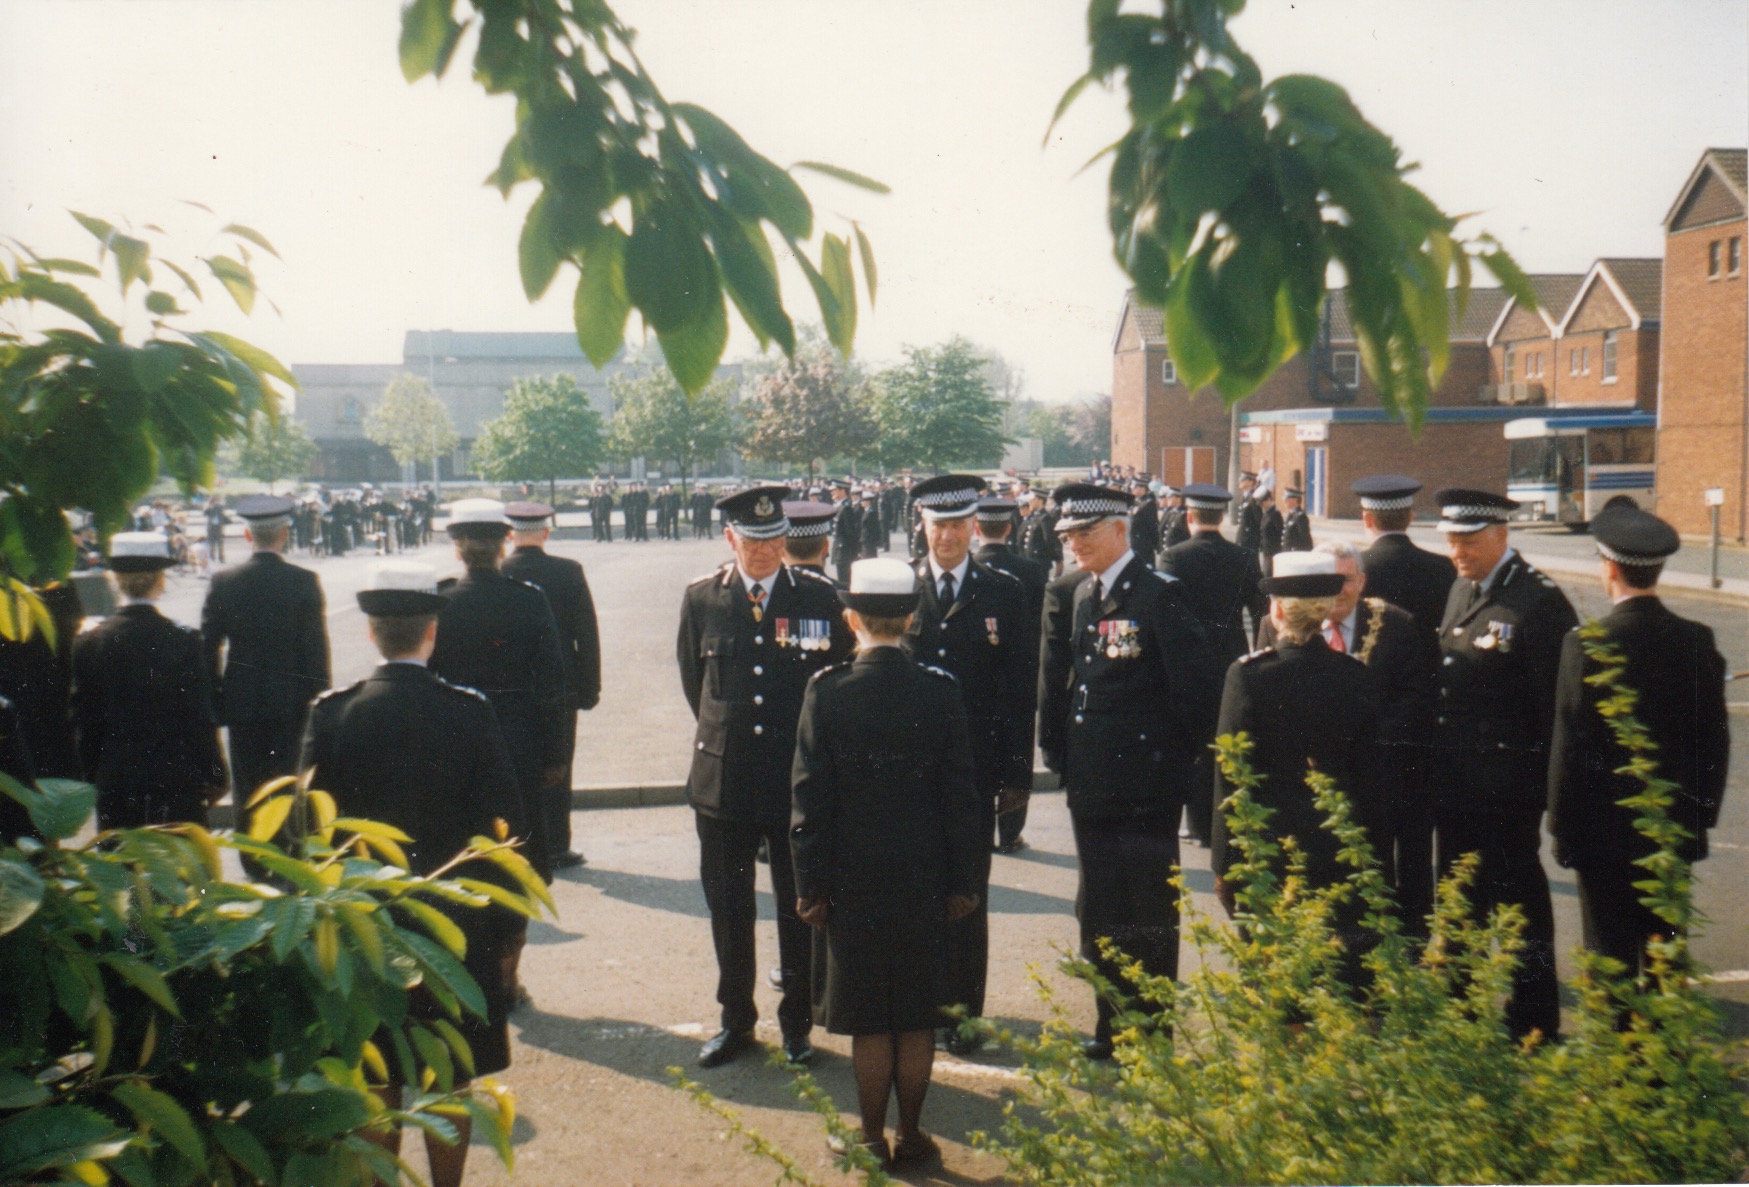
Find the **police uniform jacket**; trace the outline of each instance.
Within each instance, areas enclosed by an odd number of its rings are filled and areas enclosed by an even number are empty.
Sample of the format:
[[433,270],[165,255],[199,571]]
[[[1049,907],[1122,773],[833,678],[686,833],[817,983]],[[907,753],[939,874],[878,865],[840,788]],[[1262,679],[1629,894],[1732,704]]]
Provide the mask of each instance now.
[[854,645],[833,584],[825,578],[784,566],[769,580],[761,621],[756,622],[736,565],[731,562],[688,586],[683,600],[676,650],[682,686],[697,721],[687,792],[693,808],[705,815],[781,829],[787,827],[790,810],[790,776],[799,714],[808,679],[818,670],[848,656]]
[[982,545],[973,555],[976,561],[1011,576],[1019,582],[1026,595],[1028,620],[1034,626],[1033,657],[1037,661],[1037,631],[1041,622],[1045,590],[1050,579],[1048,567],[1021,554],[1006,542],[993,542]]
[[1452,587],[1439,637],[1441,652],[1435,731],[1436,812],[1494,818],[1510,824],[1536,824],[1545,808],[1556,682],[1564,638],[1578,622],[1572,606],[1554,583],[1513,551],[1502,564],[1487,592],[1471,599],[1476,583],[1458,580]]
[[1054,522],[1047,510],[1042,508],[1026,516],[1021,527],[1020,550],[1025,556],[1050,568],[1062,559],[1061,544],[1055,533]]
[[1258,588],[1263,575],[1256,552],[1224,539],[1217,532],[1205,531],[1168,550],[1161,559],[1161,570],[1178,579],[1183,600],[1207,632],[1223,667],[1250,651],[1243,613],[1249,610],[1253,624],[1261,622],[1267,607],[1267,599]]
[[1259,549],[1266,560],[1284,549],[1285,522],[1282,515],[1276,507],[1272,505],[1261,513],[1261,519],[1259,539]]
[[1263,544],[1263,513],[1260,504],[1247,497],[1240,504],[1236,535],[1236,543],[1241,547],[1253,552],[1259,551]]
[[76,640],[73,647],[73,713],[84,776],[99,788],[99,819],[102,827],[126,827],[168,821],[203,820],[206,792],[229,782],[226,765],[221,754],[199,633],[170,621],[148,603],[127,604]]
[[1416,546],[1405,533],[1390,533],[1381,536],[1370,545],[1363,555],[1367,595],[1378,597],[1409,612],[1423,631],[1436,636],[1442,622],[1450,590],[1456,579],[1456,569],[1449,558]]
[[1296,509],[1286,513],[1282,518],[1281,551],[1310,551],[1314,547],[1309,517],[1303,509]]
[[1034,708],[1036,628],[1030,626],[1025,592],[1016,579],[971,559],[951,605],[943,606],[931,567],[926,559],[915,566],[921,588],[919,606],[906,640],[907,651],[918,661],[948,670],[958,679],[968,719],[978,790],[992,795],[1003,788],[1030,788],[1034,742]]
[[860,558],[876,557],[888,545],[887,535],[882,520],[881,510],[878,504],[871,503],[858,508],[861,521],[861,547]]
[[78,778],[81,772],[70,709],[71,677],[71,650],[85,616],[79,593],[72,584],[56,582],[38,591],[55,627],[55,640],[38,631],[27,640],[0,639],[0,695],[11,701],[22,738],[27,741],[34,771],[39,775]]
[[840,510],[833,520],[832,537],[832,552],[835,559],[842,567],[861,557],[862,534],[860,512],[853,501],[847,499],[838,504]]
[[1085,570],[1071,569],[1046,584],[1040,618],[1038,745],[1047,768],[1061,776],[1067,741],[1068,710],[1073,684],[1073,601],[1076,587],[1091,575]]
[[[1707,831],[1717,826],[1726,780],[1730,742],[1724,691],[1724,665],[1709,627],[1674,615],[1656,596],[1639,596],[1622,601],[1602,622],[1608,644],[1621,651],[1627,663],[1622,681],[1640,695],[1634,713],[1656,743],[1658,775],[1678,785],[1670,815],[1692,834],[1677,850],[1690,862],[1707,857]],[[1549,765],[1549,828],[1567,865],[1624,867],[1655,848],[1632,825],[1636,812],[1618,806],[1620,800],[1644,790],[1638,778],[1614,773],[1628,761],[1596,708],[1603,692],[1584,682],[1599,667],[1586,658],[1577,630],[1564,639],[1557,684],[1554,732]]]
[[1182,507],[1167,508],[1162,511],[1162,536],[1161,549],[1169,549],[1190,539],[1192,535],[1189,524],[1189,517],[1186,509]]
[[1151,559],[1158,550],[1160,537],[1160,521],[1157,503],[1150,497],[1138,500],[1132,510],[1129,529],[1129,542],[1131,550],[1141,557]]
[[578,709],[593,709],[599,702],[601,686],[601,652],[596,610],[584,570],[578,562],[549,554],[539,546],[517,547],[501,568],[505,576],[537,586],[546,596],[557,626],[569,693]]
[[268,551],[256,551],[248,561],[213,574],[202,612],[201,633],[219,719],[223,724],[300,720],[312,700],[330,685],[330,663],[323,594],[316,574]]
[[[1216,735],[1246,732],[1253,742],[1249,763],[1262,780],[1253,798],[1274,811],[1267,826],[1272,838],[1295,837],[1306,855],[1308,878],[1324,886],[1345,876],[1349,869],[1337,862],[1338,839],[1323,826],[1327,815],[1317,808],[1305,780],[1309,765],[1330,776],[1352,804],[1356,821],[1368,829],[1377,847],[1390,817],[1380,776],[1379,707],[1365,667],[1352,656],[1333,652],[1319,633],[1303,644],[1280,644],[1251,653],[1227,669]],[[1239,855],[1230,847],[1225,810],[1216,813],[1211,844],[1211,869],[1223,875]],[[1214,795],[1219,805],[1235,790],[1216,765]]]
[[1212,739],[1220,676],[1205,632],[1171,589],[1171,581],[1134,557],[1095,604],[1092,577],[1075,586],[1070,615],[1070,671],[1046,673],[1047,687],[1068,680],[1063,777],[1071,813],[1088,820],[1175,819],[1189,791],[1198,755]]

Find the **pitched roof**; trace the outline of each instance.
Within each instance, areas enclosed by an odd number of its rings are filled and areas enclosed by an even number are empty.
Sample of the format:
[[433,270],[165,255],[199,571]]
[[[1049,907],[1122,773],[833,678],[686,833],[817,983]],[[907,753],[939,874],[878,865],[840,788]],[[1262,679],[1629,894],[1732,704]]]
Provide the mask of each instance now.
[[1658,321],[1661,316],[1662,279],[1663,260],[1659,258],[1603,258],[1598,263],[1607,269],[1617,284],[1621,293],[1643,320]]
[[1709,148],[1706,154],[1734,186],[1741,195],[1749,187],[1749,151],[1742,148]]
[[1663,220],[1664,225],[1669,228],[1701,180],[1710,172],[1720,177],[1733,192],[1738,202],[1742,203],[1749,199],[1749,150],[1741,148],[1727,148],[1713,147],[1705,150],[1688,178],[1682,186]]
[[1135,303],[1132,290],[1126,297],[1126,301],[1132,310],[1137,330],[1143,342],[1148,345],[1164,345],[1165,339],[1163,324],[1163,314],[1161,310]]
[[[1456,291],[1448,294],[1452,316],[1450,340],[1454,342],[1480,342],[1486,338],[1506,300],[1506,294],[1502,289],[1473,287],[1461,318],[1457,314]],[[1146,345],[1161,346],[1166,342],[1161,311],[1136,304],[1133,289],[1125,295],[1125,308],[1133,312],[1138,332]],[[1327,293],[1332,342],[1355,342],[1355,332],[1349,316],[1344,289],[1332,289]]]
[[[1538,304],[1537,313],[1552,334],[1557,333],[1588,273],[1560,274],[1531,274],[1527,277]],[[1508,297],[1502,304],[1486,336],[1487,343],[1492,346],[1499,331],[1517,306],[1516,298]]]

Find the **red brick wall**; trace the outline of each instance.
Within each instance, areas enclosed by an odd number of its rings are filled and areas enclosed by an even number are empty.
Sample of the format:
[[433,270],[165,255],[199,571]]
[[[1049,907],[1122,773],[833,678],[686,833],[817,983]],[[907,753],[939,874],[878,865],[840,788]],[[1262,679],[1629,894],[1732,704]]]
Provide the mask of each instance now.
[[1661,338],[1662,368],[1658,454],[1658,512],[1681,531],[1698,535],[1709,529],[1702,493],[1708,487],[1724,487],[1726,500],[1721,519],[1727,535],[1743,540],[1746,526],[1743,455],[1745,426],[1746,335],[1749,331],[1743,274],[1707,277],[1709,243],[1745,235],[1746,222],[1738,220],[1671,234],[1666,240]]
[[1144,467],[1145,439],[1152,383],[1149,373],[1149,356],[1153,353],[1144,346],[1137,331],[1132,313],[1126,312],[1118,333],[1113,360],[1113,379],[1112,440],[1109,457],[1115,464]]

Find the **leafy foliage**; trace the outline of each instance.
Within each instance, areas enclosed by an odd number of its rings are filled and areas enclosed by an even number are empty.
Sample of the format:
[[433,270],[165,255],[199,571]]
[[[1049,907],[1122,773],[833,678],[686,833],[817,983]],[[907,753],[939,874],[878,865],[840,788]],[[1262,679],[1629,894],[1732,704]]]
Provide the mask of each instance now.
[[1073,404],[1020,400],[1010,404],[1005,422],[1006,432],[1015,437],[1035,437],[1041,440],[1043,448],[1042,464],[1047,468],[1081,467],[1109,454],[1111,437],[1110,423],[1111,401],[1109,396],[1089,396]]
[[730,400],[736,393],[735,383],[727,378],[715,380],[689,397],[667,367],[647,367],[638,372],[617,374],[609,381],[615,407],[610,427],[611,447],[617,456],[675,463],[683,482],[694,472],[698,464],[739,446],[742,432],[739,415]]
[[404,466],[433,462],[456,449],[459,439],[447,408],[435,395],[427,379],[404,372],[391,380],[380,399],[365,417],[364,430],[368,439],[388,449],[396,462]]
[[745,447],[752,458],[804,469],[812,476],[816,460],[863,457],[872,451],[877,435],[866,388],[831,350],[805,352],[757,380],[751,401],[744,407],[750,425]]
[[[397,829],[367,821],[339,819],[327,794],[270,783],[247,834],[221,838],[194,824],[104,832],[79,845],[71,841],[89,821],[96,790],[69,780],[43,780],[33,789],[0,777],[0,792],[26,807],[39,836],[0,842],[0,1079],[0,1181],[162,1184],[320,1183],[337,1187],[413,1180],[412,1172],[367,1135],[392,1123],[414,1126],[453,1142],[455,1117],[467,1116],[508,1165],[513,1099],[486,1079],[458,1091],[454,1082],[472,1068],[471,1053],[451,1020],[483,1010],[483,998],[461,965],[462,935],[445,913],[494,903],[530,916],[551,901],[530,866],[504,842],[483,837],[429,877],[408,875]],[[224,881],[219,858],[223,846],[243,851],[278,880],[275,885]],[[448,1017],[416,1022],[409,1011],[411,994],[423,986]],[[466,875],[484,861],[509,873],[524,894]],[[266,840],[290,817],[304,835],[290,852]],[[404,1085],[401,1107],[389,1110],[374,1085]]]
[[727,297],[760,342],[795,352],[794,326],[782,303],[772,233],[810,283],[831,341],[848,355],[859,311],[854,262],[859,258],[871,303],[878,283],[870,244],[854,222],[848,235],[821,233],[817,264],[803,248],[815,231],[812,205],[792,174],[801,168],[878,193],[887,188],[843,168],[808,161],[782,169],[750,147],[732,128],[702,106],[668,101],[645,70],[633,46],[634,35],[601,0],[471,0],[471,14],[458,19],[456,0],[414,0],[403,8],[400,62],[407,80],[444,75],[468,25],[479,29],[472,73],[488,93],[516,95],[516,129],[487,183],[507,193],[530,181],[542,190],[525,219],[518,253],[522,282],[530,301],[544,295],[566,262],[580,270],[573,306],[579,343],[598,368],[620,349],[631,309],[656,333],[667,362],[684,391],[697,394],[709,384],[728,340]]
[[606,449],[601,418],[590,405],[587,394],[577,387],[574,377],[563,373],[549,377],[517,378],[507,394],[503,414],[483,424],[470,454],[474,471],[491,481],[545,480],[549,486],[549,502],[556,496],[556,480],[563,476],[581,477],[591,472],[604,455]]
[[[210,485],[219,443],[244,432],[253,415],[277,415],[278,401],[296,386],[291,372],[269,353],[229,334],[185,328],[189,311],[203,299],[194,269],[208,272],[246,314],[258,296],[250,246],[273,253],[261,234],[234,223],[217,232],[220,247],[190,268],[156,252],[165,235],[154,227],[139,231],[75,212],[74,217],[98,242],[94,261],[43,258],[16,241],[0,246],[0,439],[0,577],[17,593],[22,582],[43,583],[66,576],[75,556],[66,510],[87,509],[105,536],[123,527],[136,500],[166,472],[189,490]],[[145,330],[131,334],[128,327],[144,322]]]
[[1004,407],[990,387],[986,355],[964,339],[957,336],[938,346],[906,348],[906,362],[877,374],[874,381],[873,409],[880,435],[879,448],[883,462],[891,467],[912,466],[942,470],[958,467],[988,467],[999,463],[1005,442],[1002,430]]
[[300,421],[293,418],[259,413],[250,419],[246,435],[239,441],[228,443],[221,451],[219,464],[221,469],[273,485],[280,481],[301,478],[306,474],[317,453],[317,447]]
[[1108,214],[1116,256],[1143,304],[1163,310],[1169,347],[1182,381],[1193,389],[1212,384],[1229,404],[1255,390],[1280,364],[1315,341],[1329,265],[1341,266],[1361,357],[1385,404],[1418,423],[1429,392],[1448,362],[1451,313],[1446,285],[1454,280],[1459,315],[1469,295],[1473,254],[1529,308],[1536,303],[1517,264],[1486,234],[1469,241],[1453,236],[1459,220],[1446,214],[1406,179],[1413,169],[1390,138],[1367,121],[1342,88],[1316,75],[1291,75],[1267,81],[1227,28],[1245,0],[1152,0],[1147,12],[1125,9],[1115,0],[1088,0],[1089,70],[1062,96],[1059,117],[1091,82],[1124,84],[1131,129],[1111,147]]

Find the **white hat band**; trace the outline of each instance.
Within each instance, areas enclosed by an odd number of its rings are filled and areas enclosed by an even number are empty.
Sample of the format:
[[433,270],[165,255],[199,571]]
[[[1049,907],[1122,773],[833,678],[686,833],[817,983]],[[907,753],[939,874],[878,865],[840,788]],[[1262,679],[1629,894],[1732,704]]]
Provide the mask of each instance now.
[[1381,498],[1362,496],[1360,500],[1362,507],[1369,510],[1377,510],[1384,511],[1410,509],[1414,504],[1414,495]]

